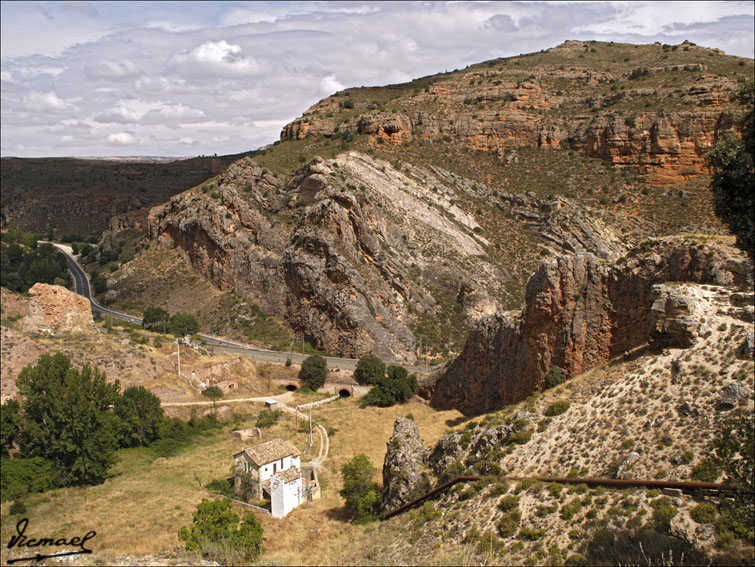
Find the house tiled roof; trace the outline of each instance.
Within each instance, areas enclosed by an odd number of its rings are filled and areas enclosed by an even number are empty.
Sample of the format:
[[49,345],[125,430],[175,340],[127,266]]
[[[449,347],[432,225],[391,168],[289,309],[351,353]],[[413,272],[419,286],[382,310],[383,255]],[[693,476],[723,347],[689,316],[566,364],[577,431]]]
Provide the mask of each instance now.
[[300,452],[288,440],[278,439],[274,439],[251,448],[245,448],[241,451],[247,454],[254,464],[259,467],[274,461],[276,461],[288,456],[300,456]]
[[301,472],[295,467],[293,466],[288,469],[284,471],[280,471],[276,474],[283,480],[284,483],[289,483],[294,481],[301,477]]

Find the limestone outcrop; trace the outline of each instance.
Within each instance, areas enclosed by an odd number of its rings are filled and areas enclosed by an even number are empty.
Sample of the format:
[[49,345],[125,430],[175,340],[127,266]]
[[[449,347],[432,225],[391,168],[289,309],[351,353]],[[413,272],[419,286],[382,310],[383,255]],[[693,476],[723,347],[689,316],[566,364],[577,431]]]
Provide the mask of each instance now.
[[394,424],[394,431],[387,444],[387,450],[383,467],[383,495],[380,507],[385,511],[390,511],[410,501],[430,489],[430,479],[427,473],[427,452],[421,441],[419,429],[413,420],[405,418],[397,418]]
[[544,388],[544,376],[552,366],[559,366],[569,378],[594,367],[621,353],[648,342],[651,314],[655,301],[662,316],[654,315],[654,337],[673,336],[687,340],[693,329],[679,327],[668,315],[681,307],[672,300],[668,307],[668,289],[665,301],[660,297],[665,291],[654,287],[658,283],[686,281],[726,286],[751,285],[752,265],[732,248],[714,244],[700,244],[687,240],[673,242],[658,241],[641,246],[613,266],[589,254],[577,254],[544,260],[527,284],[525,306],[519,314],[499,312],[478,322],[469,337],[461,355],[453,361],[436,383],[432,398],[433,406],[440,408],[455,408],[467,414],[476,414],[493,410],[525,398],[532,392]]
[[[343,91],[321,101],[282,129],[281,140],[299,140],[307,137],[368,136],[383,143],[404,144],[419,140],[446,140],[474,150],[497,152],[525,145],[549,150],[571,148],[645,175],[649,182],[657,184],[675,183],[707,172],[704,154],[722,133],[733,129],[739,108],[730,96],[738,87],[735,79],[710,71],[707,58],[722,54],[695,46],[686,46],[684,63],[638,67],[616,62],[611,71],[603,71],[604,61],[591,67],[584,59],[587,53],[612,49],[608,44],[597,46],[582,42],[568,42],[547,51],[565,62],[580,52],[582,60],[575,66],[554,66],[552,57],[543,56],[544,62],[537,62],[537,58],[493,61],[439,76],[421,90],[408,85]],[[646,45],[650,59],[668,58]],[[360,98],[345,107],[343,98],[359,92]],[[389,105],[372,102],[387,98],[393,102]]]
[[501,211],[538,234],[549,250],[591,252],[603,258],[618,258],[626,249],[618,237],[605,223],[570,200],[560,197],[538,198],[534,195],[497,194],[440,168],[390,164],[361,153],[346,152],[331,160],[316,158],[286,179],[274,176],[248,158],[235,163],[216,181],[172,198],[167,204],[153,209],[148,220],[149,236],[163,245],[185,249],[194,267],[220,288],[257,301],[264,312],[279,317],[293,331],[321,349],[356,358],[370,351],[387,361],[415,361],[418,344],[414,329],[421,315],[432,316],[458,308],[467,322],[497,312],[511,277],[487,252],[491,245],[475,217],[454,203],[460,190],[476,199],[494,199]]
[[64,332],[81,332],[94,330],[94,324],[90,304],[85,298],[72,292],[61,286],[37,283],[29,291],[29,314],[22,320],[22,329],[26,331],[53,334],[58,334]]

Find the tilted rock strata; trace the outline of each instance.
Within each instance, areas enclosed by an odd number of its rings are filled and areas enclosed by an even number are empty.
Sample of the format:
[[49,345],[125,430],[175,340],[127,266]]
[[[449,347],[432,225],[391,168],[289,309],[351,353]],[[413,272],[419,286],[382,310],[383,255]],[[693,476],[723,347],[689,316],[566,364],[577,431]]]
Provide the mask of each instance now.
[[521,313],[515,314],[501,312],[478,322],[469,337],[462,353],[439,378],[433,393],[433,405],[440,408],[455,408],[467,414],[480,414],[523,399],[532,392],[544,388],[544,376],[552,366],[560,366],[568,376],[574,376],[648,341],[648,323],[653,303],[653,286],[661,282],[686,281],[719,285],[751,285],[752,266],[733,249],[716,245],[697,245],[689,240],[670,245],[657,244],[636,250],[623,262],[610,267],[591,254],[578,254],[544,260],[527,284],[525,306]]
[[[386,361],[415,360],[416,342],[410,327],[417,313],[436,313],[440,307],[435,298],[440,294],[459,302],[469,321],[495,312],[509,276],[487,256],[488,243],[475,219],[453,203],[457,190],[472,191],[473,184],[440,169],[403,166],[402,171],[363,154],[349,152],[329,161],[317,158],[286,180],[272,176],[248,159],[233,164],[215,184],[181,194],[151,212],[148,222],[149,236],[165,245],[185,249],[195,268],[221,288],[258,301],[264,312],[278,316],[295,332],[326,351],[357,357],[371,350]],[[589,250],[603,257],[616,257],[625,250],[612,230],[566,199],[545,200],[525,195],[500,195],[499,206],[544,235],[549,247],[562,251]]]

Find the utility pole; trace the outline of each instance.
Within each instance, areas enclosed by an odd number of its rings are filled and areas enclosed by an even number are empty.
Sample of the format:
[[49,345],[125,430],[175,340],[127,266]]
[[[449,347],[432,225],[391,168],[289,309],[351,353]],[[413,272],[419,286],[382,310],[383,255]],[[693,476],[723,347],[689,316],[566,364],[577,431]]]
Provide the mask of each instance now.
[[312,423],[311,410],[311,406],[309,409],[309,444],[311,448],[313,443],[312,438]]
[[420,339],[419,346],[419,358],[420,366],[422,363],[422,359],[423,339],[423,335],[420,334],[419,339]]
[[226,342],[229,342],[229,326],[230,325],[226,324]]
[[181,377],[181,373],[180,356],[180,344],[179,339],[176,339],[177,349],[178,370],[178,374],[179,378]]

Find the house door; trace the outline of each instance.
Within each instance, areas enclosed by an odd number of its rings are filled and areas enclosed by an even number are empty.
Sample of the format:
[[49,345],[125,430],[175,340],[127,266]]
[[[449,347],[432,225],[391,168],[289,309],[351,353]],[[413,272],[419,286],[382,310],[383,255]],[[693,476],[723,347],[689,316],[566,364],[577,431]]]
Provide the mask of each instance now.
[[277,463],[274,463],[273,466],[273,473],[274,475],[277,471]]

